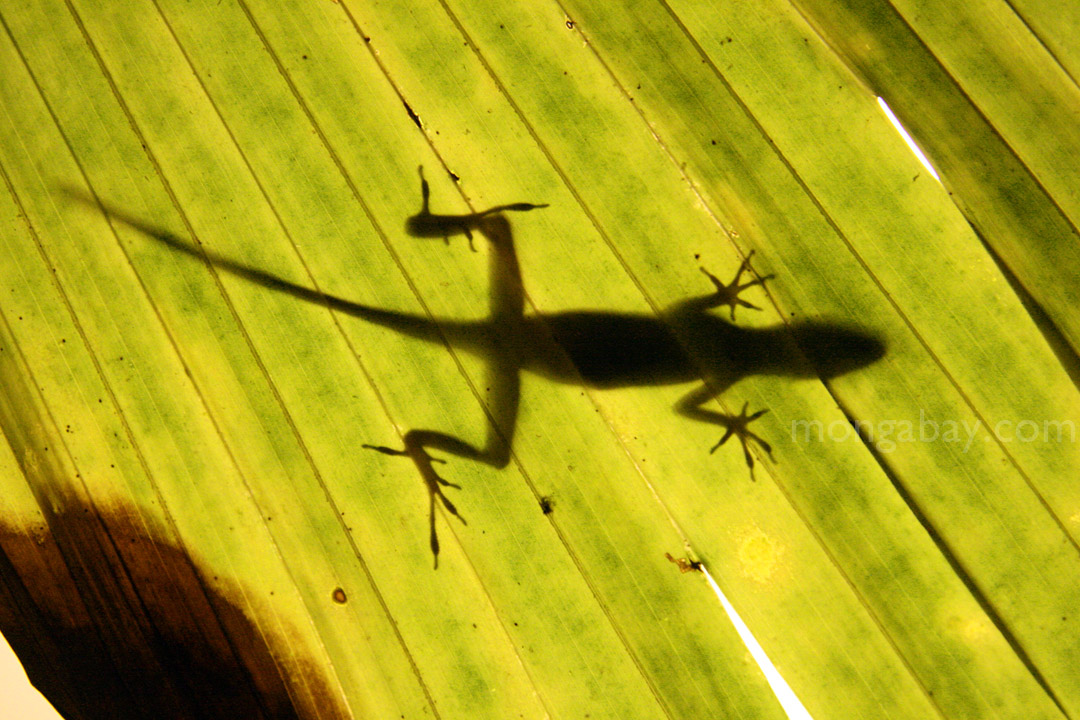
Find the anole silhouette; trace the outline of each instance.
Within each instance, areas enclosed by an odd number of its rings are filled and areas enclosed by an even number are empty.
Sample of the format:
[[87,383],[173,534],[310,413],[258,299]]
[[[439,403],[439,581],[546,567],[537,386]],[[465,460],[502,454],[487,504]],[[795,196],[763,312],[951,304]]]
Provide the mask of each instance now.
[[432,429],[414,429],[404,433],[402,449],[364,444],[365,448],[413,460],[429,492],[430,545],[437,568],[439,546],[435,523],[436,498],[453,516],[465,521],[442,489],[457,486],[437,474],[430,451],[443,452],[502,468],[509,463],[518,410],[521,371],[528,371],[554,381],[603,388],[699,383],[676,403],[674,410],[685,417],[722,426],[726,430],[711,453],[733,436],[739,440],[753,479],[754,458],[749,446],[752,441],[771,457],[771,446],[747,427],[767,410],[747,414],[747,403],[736,416],[701,407],[740,379],[755,374],[829,378],[867,365],[884,355],[884,344],[862,331],[821,323],[798,323],[759,329],[743,329],[709,311],[727,305],[733,322],[737,306],[757,308],[739,296],[745,289],[763,284],[770,276],[739,283],[751,262],[748,254],[730,283],[725,284],[702,268],[714,286],[713,292],[672,304],[659,317],[598,311],[576,311],[537,315],[525,312],[525,295],[507,211],[529,211],[547,206],[519,202],[465,215],[433,215],[429,209],[429,187],[421,172],[422,211],[406,220],[405,232],[416,237],[449,239],[450,235],[480,233],[489,243],[489,315],[485,320],[467,321],[421,316],[362,305],[306,288],[188,243],[169,232],[145,224],[76,191],[68,193],[101,209],[108,215],[172,247],[260,285],[414,337],[478,355],[486,361],[489,417],[484,445],[477,447],[455,436]]

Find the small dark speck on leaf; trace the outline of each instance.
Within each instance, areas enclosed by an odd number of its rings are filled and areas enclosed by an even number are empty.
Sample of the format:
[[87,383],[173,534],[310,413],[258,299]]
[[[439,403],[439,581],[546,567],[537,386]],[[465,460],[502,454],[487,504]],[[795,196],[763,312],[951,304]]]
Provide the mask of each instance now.
[[451,178],[456,182],[460,182],[460,177],[452,171],[448,171]]
[[699,260],[701,256],[700,253],[695,253],[694,255],[694,259],[697,260]]
[[543,514],[547,515],[553,513],[554,504],[553,500],[547,496],[542,496],[539,503]]
[[305,53],[305,55],[302,55],[302,59],[308,59],[308,57]]
[[344,604],[347,602],[347,598],[346,594],[343,589],[339,587],[333,591],[332,596],[333,601],[339,604]]
[[568,19],[565,24],[568,29],[572,29],[576,26],[573,20]]

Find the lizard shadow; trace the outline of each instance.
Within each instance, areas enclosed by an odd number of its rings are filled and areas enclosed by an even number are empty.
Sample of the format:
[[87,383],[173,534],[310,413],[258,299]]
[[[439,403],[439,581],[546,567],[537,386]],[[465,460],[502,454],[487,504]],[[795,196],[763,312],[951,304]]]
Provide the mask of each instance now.
[[[741,297],[742,291],[769,280],[771,276],[740,282],[750,268],[751,251],[730,283],[724,283],[702,268],[714,291],[674,303],[657,316],[586,310],[539,314],[526,312],[523,284],[507,212],[526,212],[547,206],[528,203],[500,205],[481,212],[459,215],[432,214],[429,209],[429,187],[421,172],[422,208],[405,222],[405,230],[412,237],[445,239],[460,234],[472,241],[474,231],[489,243],[489,310],[487,319],[466,321],[417,315],[364,305],[301,286],[241,262],[223,257],[74,190],[67,193],[166,245],[254,283],[412,337],[480,356],[486,362],[488,395],[486,437],[480,446],[435,429],[414,429],[403,434],[403,449],[369,445],[363,447],[390,455],[407,456],[414,462],[428,489],[430,544],[437,568],[439,545],[435,524],[436,498],[450,514],[464,520],[443,489],[457,486],[438,475],[431,449],[501,468],[509,464],[519,405],[521,371],[527,371],[556,382],[608,388],[698,383],[673,408],[684,417],[717,425],[726,430],[710,453],[734,436],[740,441],[753,480],[752,442],[771,457],[771,446],[747,426],[767,410],[726,414],[702,406],[745,376],[760,375],[828,379],[868,365],[884,356],[885,344],[873,334],[851,326],[819,322],[799,322],[762,328],[743,328],[734,324],[736,306],[759,309]],[[709,311],[722,306],[730,308],[731,323]]]

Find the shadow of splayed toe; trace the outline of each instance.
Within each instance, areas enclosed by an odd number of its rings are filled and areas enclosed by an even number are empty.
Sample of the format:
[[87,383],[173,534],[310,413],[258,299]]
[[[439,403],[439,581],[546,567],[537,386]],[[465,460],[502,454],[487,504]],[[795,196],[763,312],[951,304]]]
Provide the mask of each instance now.
[[313,663],[285,668],[280,660],[291,640],[257,628],[230,596],[209,588],[187,554],[175,546],[151,537],[133,515],[117,511],[100,519],[88,508],[73,507],[52,516],[49,525],[18,529],[0,525],[0,629],[22,662],[31,681],[67,720],[130,720],[150,718],[341,718],[350,716]]

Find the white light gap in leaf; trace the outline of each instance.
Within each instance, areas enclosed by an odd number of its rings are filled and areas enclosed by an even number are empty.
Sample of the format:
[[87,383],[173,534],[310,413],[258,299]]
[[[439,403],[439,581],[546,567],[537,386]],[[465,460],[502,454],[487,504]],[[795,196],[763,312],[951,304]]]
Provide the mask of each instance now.
[[914,140],[902,125],[891,109],[883,98],[879,96],[877,98],[878,104],[911,150],[931,175],[940,183],[940,177],[930,163],[928,159],[917,145]]
[[721,590],[703,563],[700,568],[724,609],[733,623],[738,634],[763,672],[769,684],[790,720],[812,720],[811,716],[775,667],[751,632]]

